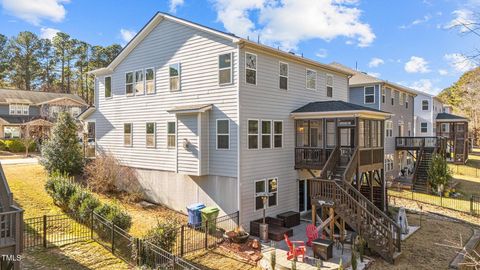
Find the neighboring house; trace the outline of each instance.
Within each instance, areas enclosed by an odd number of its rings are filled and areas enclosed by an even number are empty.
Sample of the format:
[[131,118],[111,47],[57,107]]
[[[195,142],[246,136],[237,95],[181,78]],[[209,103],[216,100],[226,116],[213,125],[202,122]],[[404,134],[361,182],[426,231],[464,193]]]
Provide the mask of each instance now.
[[382,211],[387,208],[386,190],[383,175],[384,164],[383,141],[384,120],[391,115],[378,109],[348,103],[348,83],[350,72],[263,45],[162,13],[157,13],[112,62],[109,66],[92,72],[95,76],[95,106],[79,116],[95,138],[97,155],[106,152],[115,155],[123,164],[136,169],[139,177],[139,183],[150,200],[184,212],[187,205],[198,202],[219,207],[222,214],[240,211],[240,223],[249,228],[249,222],[262,216],[262,195],[268,192],[267,214],[272,216],[287,211],[308,211],[318,200],[311,199],[321,189],[305,180],[315,177],[343,179],[367,196]]
[[436,136],[436,126],[435,121],[438,114],[444,112],[444,106],[440,100],[435,96],[424,92],[418,91],[414,91],[417,93],[417,97],[415,99],[414,112],[415,116],[414,135],[417,137],[429,137]]
[[386,179],[394,179],[401,175],[402,168],[405,175],[413,173],[413,157],[405,150],[396,148],[396,137],[414,137],[414,100],[417,94],[414,90],[367,74],[333,62],[332,66],[348,71],[354,74],[350,79],[349,84],[349,102],[376,109],[392,113],[392,117],[385,122],[385,175]]
[[44,134],[48,134],[49,130],[56,118],[59,112],[64,111],[71,113],[72,117],[77,117],[81,112],[87,108],[87,104],[78,96],[71,94],[31,91],[21,90],[0,89],[0,138],[10,139],[22,137],[22,132],[25,132],[27,126],[32,127],[34,126]]

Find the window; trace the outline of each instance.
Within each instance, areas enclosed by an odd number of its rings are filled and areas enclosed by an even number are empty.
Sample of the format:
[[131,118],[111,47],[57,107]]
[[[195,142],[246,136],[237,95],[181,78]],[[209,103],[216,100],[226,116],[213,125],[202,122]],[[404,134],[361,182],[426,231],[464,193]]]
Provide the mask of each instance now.
[[257,74],[257,57],[255,54],[247,53],[245,55],[245,65],[246,83],[256,85],[257,81],[256,82]]
[[406,93],[399,93],[399,105],[403,105],[404,104],[405,94]]
[[105,77],[104,80],[105,94],[105,98],[110,98],[112,93],[111,92],[111,77]]
[[151,94],[155,93],[155,76],[154,69],[152,68],[147,68],[145,71],[145,80],[146,80],[145,84],[146,92],[147,94]]
[[383,87],[382,89],[382,103],[385,103],[386,99],[386,91]]
[[[399,102],[400,104],[400,100],[401,96],[399,92],[400,91],[395,90],[393,93],[393,96],[396,97],[398,96]],[[392,105],[394,105],[393,103]]]
[[393,170],[394,166],[393,158],[393,154],[386,154],[385,157],[385,171],[387,171],[388,172]]
[[411,132],[412,128],[412,124],[413,123],[409,122],[407,124],[407,130],[409,138],[411,136],[412,136]]
[[232,82],[232,53],[229,53],[225,54],[219,55],[219,83],[220,85],[233,83]]
[[255,180],[255,210],[259,210],[264,208],[263,197],[268,195],[268,200],[265,207],[272,207],[277,205],[278,199],[278,178],[271,178],[269,179]]
[[393,137],[393,122],[391,120],[387,120],[386,122],[385,120],[385,137]]
[[176,123],[174,122],[167,122],[167,146],[168,148],[172,148],[176,147]]
[[403,121],[399,121],[398,124],[398,136],[403,137],[404,135],[404,123]]
[[257,120],[248,120],[248,149],[258,149],[258,141],[259,125],[259,121]]
[[5,139],[20,138],[20,136],[21,128],[17,126],[5,126],[4,129],[4,137]]
[[154,148],[156,145],[156,124],[153,122],[147,122],[146,125],[146,147]]
[[271,131],[272,133],[271,126],[271,121],[267,120],[269,121],[262,120],[262,129],[261,127],[262,133],[262,148],[271,148]]
[[391,98],[391,105],[393,106],[395,103],[395,95],[393,90],[389,89],[390,90]]
[[409,104],[409,95],[406,95],[405,101],[405,105],[408,110]]
[[326,77],[326,89],[327,97],[333,97],[333,79],[334,79],[333,75],[327,74]]
[[29,115],[29,105],[27,104],[10,104],[9,107],[9,114],[12,115]]
[[169,79],[170,91],[176,91],[180,90],[180,63],[174,63],[176,64],[171,64],[169,67]]
[[282,148],[283,144],[283,122],[281,121],[274,121],[274,148]]
[[316,84],[317,76],[317,72],[313,70],[307,69],[306,70],[306,88],[312,90],[316,90]]
[[375,102],[375,88],[372,86],[368,87],[365,87],[364,90],[364,103],[367,104],[374,104]]
[[145,93],[144,86],[144,74],[143,70],[140,70],[135,72],[135,89],[136,95],[142,95]]
[[229,121],[228,119],[224,119],[220,120],[220,119],[216,121],[217,139],[217,149],[229,149]]
[[279,88],[285,90],[287,90],[288,86],[288,64],[286,63],[280,62],[279,65]]
[[124,146],[131,146],[132,144],[132,124],[130,123],[125,123],[124,126]]
[[427,122],[422,122],[421,125],[421,133],[427,133],[428,131],[428,126]]
[[29,105],[22,105],[22,114],[25,115],[29,115]]
[[9,114],[12,115],[16,115],[16,106],[18,105],[14,104],[9,104]]
[[429,110],[429,104],[428,100],[422,100],[422,110],[426,111]]
[[133,86],[133,72],[128,72],[126,73],[125,82],[125,87],[126,95],[128,96],[132,96],[134,95]]

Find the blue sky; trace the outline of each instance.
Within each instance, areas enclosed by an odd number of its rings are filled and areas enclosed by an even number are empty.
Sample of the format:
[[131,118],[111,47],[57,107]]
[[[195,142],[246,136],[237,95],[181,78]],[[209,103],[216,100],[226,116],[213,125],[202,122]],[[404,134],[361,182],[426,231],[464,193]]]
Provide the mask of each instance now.
[[28,30],[49,38],[58,30],[66,32],[73,37],[93,44],[108,45],[112,43],[124,44],[158,11],[166,12],[204,25],[254,39],[260,35],[261,42],[286,50],[292,50],[305,56],[326,63],[336,61],[352,67],[357,63],[359,69],[387,80],[433,93],[451,85],[463,72],[478,65],[463,56],[472,54],[479,45],[480,38],[467,33],[462,27],[450,27],[459,22],[475,22],[475,10],[480,10],[480,0],[413,0],[393,1],[377,0],[373,1],[361,0],[128,0],[1,0],[0,33],[10,36]]

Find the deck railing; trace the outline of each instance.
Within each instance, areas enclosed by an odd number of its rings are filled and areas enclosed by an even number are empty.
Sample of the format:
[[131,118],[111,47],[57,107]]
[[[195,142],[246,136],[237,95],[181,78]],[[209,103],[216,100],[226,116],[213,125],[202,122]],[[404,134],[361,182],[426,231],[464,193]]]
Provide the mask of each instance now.
[[340,159],[340,150],[339,146],[338,146],[334,148],[332,152],[329,156],[327,161],[325,162],[321,172],[320,174],[320,178],[325,179],[329,178],[329,174],[333,173],[333,171],[335,168],[339,159]]
[[321,169],[324,165],[328,158],[332,150],[315,147],[295,147],[295,169]]
[[23,249],[23,210],[15,206],[10,206],[10,211],[2,212],[0,214],[0,248],[5,247],[10,247],[14,246],[15,253],[20,254]]
[[395,147],[398,149],[421,149],[422,147],[429,148],[439,148],[443,147],[444,139],[445,138],[437,137],[396,137],[395,140]]

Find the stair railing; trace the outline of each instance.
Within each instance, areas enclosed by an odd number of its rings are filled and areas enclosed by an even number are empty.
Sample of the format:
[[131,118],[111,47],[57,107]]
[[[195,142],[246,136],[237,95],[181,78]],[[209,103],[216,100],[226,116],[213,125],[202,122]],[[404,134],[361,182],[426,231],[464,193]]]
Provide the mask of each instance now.
[[328,179],[329,173],[329,172],[333,172],[337,163],[340,158],[340,147],[337,145],[333,150],[322,169],[320,175],[318,176],[322,179]]
[[343,174],[343,180],[348,182],[350,179],[354,174],[356,170],[358,165],[358,161],[359,155],[358,147],[357,146],[354,150],[349,162],[347,165],[345,170]]
[[412,180],[412,189],[415,184],[417,180],[418,174],[418,169],[422,161],[424,152],[424,147],[422,146],[419,152],[419,154],[416,161],[416,165],[414,169]]

